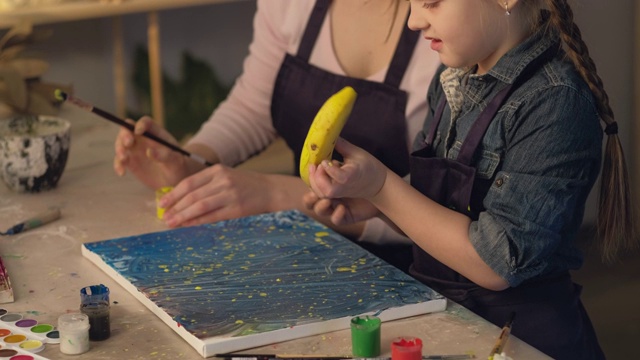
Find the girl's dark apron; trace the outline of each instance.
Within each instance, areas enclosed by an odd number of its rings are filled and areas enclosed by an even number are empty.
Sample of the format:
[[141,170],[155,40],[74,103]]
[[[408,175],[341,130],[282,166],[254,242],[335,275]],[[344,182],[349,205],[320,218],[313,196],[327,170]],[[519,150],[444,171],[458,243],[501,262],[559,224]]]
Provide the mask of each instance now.
[[[581,287],[573,283],[568,272],[530,281],[503,291],[493,291],[480,287],[439,261],[414,244],[414,262],[410,269],[410,274],[450,299],[464,306],[498,326],[503,326],[512,310],[517,314],[512,330],[514,335],[556,359],[605,359],[598,343],[592,325],[580,300]],[[494,116],[510,93],[534,71],[540,61],[536,61],[523,73],[515,84],[508,86],[496,95],[472,126],[463,143],[456,160],[435,157],[432,144],[446,105],[446,97],[437,107],[423,148],[411,153],[411,184],[422,193],[437,202],[477,220],[480,212],[484,210],[483,201],[493,180],[475,178],[476,170],[471,164],[473,156]],[[548,50],[539,60],[554,54]]]
[[[373,154],[388,167],[401,176],[409,174],[409,157],[406,120],[407,93],[399,88],[407,66],[412,56],[419,34],[410,30],[405,26],[383,83],[359,79],[334,74],[309,64],[309,58],[332,0],[317,0],[306,27],[297,55],[286,54],[276,79],[272,101],[271,111],[274,127],[293,151],[295,162],[295,173],[299,174],[299,161],[302,147],[309,128],[317,112],[325,101],[332,95],[348,85],[354,88],[358,95],[351,114],[341,134],[343,138]],[[406,271],[411,262],[411,245],[389,245],[381,246],[358,243],[385,260]],[[339,159],[339,155],[333,155]]]

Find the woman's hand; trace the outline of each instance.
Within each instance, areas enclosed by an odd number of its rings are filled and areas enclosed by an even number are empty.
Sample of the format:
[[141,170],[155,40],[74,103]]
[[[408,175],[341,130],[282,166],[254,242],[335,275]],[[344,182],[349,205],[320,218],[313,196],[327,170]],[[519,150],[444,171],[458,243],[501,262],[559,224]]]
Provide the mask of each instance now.
[[[142,135],[145,130],[169,142],[177,145],[176,139],[163,128],[159,126],[149,117],[145,116],[135,123],[134,132],[122,127],[115,140],[115,155],[113,167],[118,176],[123,176],[128,170],[147,186],[153,189],[157,189],[164,186],[174,185],[187,176],[189,172],[186,162],[189,160],[182,155]],[[132,120],[126,120],[133,124]]]
[[[197,225],[273,211],[281,210],[287,208],[299,207],[301,195],[304,190],[304,185],[299,178],[288,176],[263,174],[256,172],[230,168],[224,165],[216,164],[184,179],[170,192],[161,198],[159,205],[168,209],[164,215],[164,221],[171,227]],[[297,199],[296,205],[290,204],[291,199]]]

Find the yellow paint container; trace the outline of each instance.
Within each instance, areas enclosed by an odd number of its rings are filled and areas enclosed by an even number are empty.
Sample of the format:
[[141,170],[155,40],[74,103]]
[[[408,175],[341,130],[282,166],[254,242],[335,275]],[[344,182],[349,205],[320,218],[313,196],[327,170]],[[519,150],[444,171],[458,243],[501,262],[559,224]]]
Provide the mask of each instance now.
[[166,186],[156,190],[156,211],[158,219],[162,220],[166,209],[160,206],[159,204],[159,200],[166,194],[173,190],[173,187],[169,186]]

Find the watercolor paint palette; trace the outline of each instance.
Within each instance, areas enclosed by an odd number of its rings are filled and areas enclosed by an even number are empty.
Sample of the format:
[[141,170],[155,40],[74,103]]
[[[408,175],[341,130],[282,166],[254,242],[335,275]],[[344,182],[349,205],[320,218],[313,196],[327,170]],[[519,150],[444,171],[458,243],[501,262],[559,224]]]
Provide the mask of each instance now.
[[316,221],[297,211],[284,211],[219,222],[84,244],[82,254],[124,287],[189,343],[204,357],[349,328],[351,317],[382,311],[378,316],[384,321],[444,310],[446,306],[446,298]]
[[46,360],[48,359],[35,353],[44,349],[47,343],[59,343],[59,333],[52,325],[46,324],[39,324],[36,320],[24,318],[20,313],[12,313],[6,310],[0,308],[0,360]]

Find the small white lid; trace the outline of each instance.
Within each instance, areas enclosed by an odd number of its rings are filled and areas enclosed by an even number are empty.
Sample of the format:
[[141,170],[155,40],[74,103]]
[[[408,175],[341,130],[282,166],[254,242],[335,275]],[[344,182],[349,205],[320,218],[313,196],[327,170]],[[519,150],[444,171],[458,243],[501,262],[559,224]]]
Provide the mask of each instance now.
[[58,319],[58,329],[61,331],[76,331],[87,330],[89,327],[89,319],[86,314],[78,313],[69,313],[61,315]]

